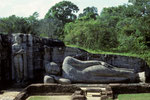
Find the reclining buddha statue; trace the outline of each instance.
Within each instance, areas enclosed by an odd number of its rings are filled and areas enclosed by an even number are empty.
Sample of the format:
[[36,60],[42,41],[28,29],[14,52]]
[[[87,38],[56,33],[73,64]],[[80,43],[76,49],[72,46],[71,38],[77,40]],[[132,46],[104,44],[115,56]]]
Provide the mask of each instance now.
[[93,60],[87,61],[82,61],[69,56],[64,59],[62,67],[62,77],[70,80],[71,82],[76,83],[109,83],[126,82],[137,82],[141,81],[140,78],[140,74],[144,75],[146,73],[142,72],[140,73],[136,73],[135,74],[134,69],[118,68],[106,63],[102,61]]

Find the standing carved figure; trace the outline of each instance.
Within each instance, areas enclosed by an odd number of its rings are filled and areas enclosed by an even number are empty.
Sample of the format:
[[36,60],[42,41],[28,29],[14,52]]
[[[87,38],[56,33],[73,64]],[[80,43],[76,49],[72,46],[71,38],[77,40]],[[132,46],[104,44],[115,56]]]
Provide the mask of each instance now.
[[25,69],[24,68],[26,67],[26,63],[25,65],[24,63],[26,59],[24,59],[26,54],[26,52],[25,48],[23,48],[21,36],[20,38],[20,35],[16,35],[18,36],[15,36],[15,42],[12,46],[13,58],[14,61],[13,62],[14,66],[15,76],[17,83],[20,83],[24,81],[25,79],[24,74],[25,72],[24,73]]

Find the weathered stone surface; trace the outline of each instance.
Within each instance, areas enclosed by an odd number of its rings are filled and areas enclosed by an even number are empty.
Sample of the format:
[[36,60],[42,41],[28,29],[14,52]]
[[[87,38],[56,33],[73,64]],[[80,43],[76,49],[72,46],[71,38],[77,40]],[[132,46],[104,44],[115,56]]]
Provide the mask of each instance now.
[[[26,75],[28,74],[27,71],[28,71],[27,64],[28,64],[27,59],[27,47],[26,43],[27,43],[26,39],[26,35],[21,34],[17,33],[19,34],[13,34],[14,42],[12,44],[12,68],[13,72],[12,73],[13,79],[14,79],[18,82],[20,82],[27,79],[28,76]],[[30,75],[32,75],[31,73]]]
[[[60,67],[62,63],[63,57],[64,56],[59,56],[59,52],[57,52],[54,54],[53,54],[55,51],[54,47],[55,48],[61,48],[65,47],[63,42],[59,40],[47,38],[43,38],[35,37],[34,35],[33,40],[33,60],[34,79],[35,80],[38,82],[43,82],[43,79],[45,72],[46,74],[45,70],[45,66],[51,62],[54,62]],[[61,73],[60,71],[59,73]]]
[[59,78],[58,81],[58,83],[63,84],[71,84],[71,81],[68,79],[63,78]]
[[33,79],[33,38],[31,34],[27,34],[17,33],[16,34],[12,34],[12,43],[11,41],[12,49],[12,61],[11,59],[12,63],[12,80],[16,80],[22,82],[20,81],[31,79]]
[[68,56],[69,56],[82,60],[87,60],[87,54],[89,54],[85,51],[81,49],[73,47],[66,47],[64,53],[64,58]]
[[146,81],[146,79],[145,72],[141,72],[139,73],[138,74],[139,78],[140,82],[141,82],[145,83]]
[[[62,41],[56,39],[42,38],[37,37],[30,34],[25,34],[19,33],[17,34],[13,34],[12,37],[12,43],[9,45],[16,43],[15,40],[16,37],[20,37],[21,39],[21,45],[24,50],[26,53],[23,57],[19,57],[23,59],[23,63],[22,63],[24,67],[21,69],[24,69],[24,75],[21,76],[27,77],[24,79],[30,79],[39,82],[41,81],[42,82],[44,74],[45,74],[45,66],[51,65],[50,61],[51,62],[56,61],[56,62],[59,66],[59,67],[54,66],[54,65],[50,66],[53,67],[57,70],[53,70],[51,74],[60,74],[60,66],[63,60],[63,52],[62,54],[59,52],[63,50],[59,49],[65,47],[63,42],[60,42]],[[14,68],[13,57],[12,58],[12,79],[14,80],[16,77],[15,73],[16,69]],[[58,52],[55,51],[58,50]],[[13,55],[13,52],[12,53]]]
[[[20,34],[22,37],[22,45],[27,52],[26,57],[23,58],[28,60],[24,60],[24,63],[27,63],[27,68],[24,70],[27,70],[27,74],[24,73],[24,77],[25,76],[27,75],[28,81],[41,82],[43,82],[43,78],[46,72],[45,71],[45,65],[46,65],[51,62],[54,62],[61,68],[63,61],[66,56],[71,56],[84,61],[91,60],[96,60],[103,61],[111,65],[115,66],[119,68],[129,68],[134,69],[135,73],[141,72],[145,71],[146,79],[147,81],[150,75],[149,72],[149,68],[144,60],[138,58],[115,55],[94,54],[91,54],[83,50],[76,48],[69,47],[65,47],[64,43],[62,41],[54,39],[46,38],[42,38],[30,35],[31,34]],[[14,76],[15,70],[12,69],[13,63],[11,63],[12,61],[11,52],[12,54],[12,44],[15,42],[14,39],[15,36],[13,34],[12,36],[0,34],[0,80],[3,82],[8,81],[10,81],[5,83],[11,83],[12,79],[15,79],[15,74]],[[60,71],[60,75],[61,73],[63,71]]]
[[141,59],[134,57],[122,56],[118,55],[104,54],[88,54],[88,60],[98,60],[103,61],[114,66],[121,68],[129,68],[134,69],[135,72],[140,72],[144,71],[146,67],[148,67],[146,63],[146,62]]
[[40,94],[45,95],[52,95],[56,94],[59,95],[57,94],[62,95],[67,95],[65,94],[70,95],[73,93],[78,90],[78,91],[81,90],[79,87],[72,85],[67,85],[53,84],[32,84],[30,85],[24,89],[21,93],[18,94],[14,100],[26,100],[29,96],[34,95],[42,95]]
[[5,87],[6,86],[12,84],[10,83],[11,77],[11,65],[10,67],[11,63],[11,37],[7,35],[1,34],[0,35],[0,86],[1,84],[0,89]]
[[72,97],[71,100],[87,100],[86,96],[85,95],[86,93],[82,90],[77,90],[79,91],[75,91],[73,95],[72,93]]
[[61,74],[60,73],[60,68],[56,63],[52,62],[48,63],[46,66],[45,64],[45,69],[46,73],[52,75],[50,74],[55,75]]
[[84,61],[91,60],[96,60],[103,61],[113,66],[115,66],[119,68],[125,68],[134,69],[134,70],[136,73],[145,71],[146,81],[146,82],[150,82],[150,68],[144,60],[139,58],[134,57],[122,56],[118,55],[106,54],[92,54],[85,51],[77,48],[67,47],[66,46],[65,57],[67,56],[71,56]]
[[27,49],[27,64],[29,71],[29,76],[27,76],[31,79],[35,78],[34,77],[33,72],[34,68],[33,70],[33,36],[31,34],[27,34],[29,35],[26,35],[26,40],[27,42],[26,43],[27,47],[26,45]]
[[54,78],[48,75],[45,75],[44,78],[44,83],[55,83],[54,79],[52,79]]
[[137,93],[150,93],[150,84],[144,83],[137,84],[135,83],[133,84],[109,84],[110,88],[111,87],[114,94],[122,94]]
[[83,82],[90,83],[103,83],[126,82],[134,82],[139,81],[138,77],[139,78],[137,73],[135,73],[133,69],[118,68],[110,65],[104,62],[100,61],[92,60],[94,61],[81,61],[69,56],[64,59],[64,60],[62,68],[63,72],[63,77],[71,80],[71,82],[80,82],[85,83]]
[[78,59],[86,61],[87,60],[96,60],[103,61],[114,66],[122,68],[130,68],[135,69],[135,72],[139,72],[144,71],[146,70],[144,69],[148,67],[145,61],[139,58],[134,57],[122,56],[118,55],[106,54],[92,54],[80,49],[72,47],[66,47],[65,53],[65,57],[70,56],[74,57]]
[[56,63],[60,66],[61,66],[64,59],[64,53],[65,47],[53,47],[52,56],[52,61]]
[[55,81],[60,84],[71,84],[71,81],[69,79],[63,78],[59,76],[55,76],[53,74],[52,77],[54,77]]

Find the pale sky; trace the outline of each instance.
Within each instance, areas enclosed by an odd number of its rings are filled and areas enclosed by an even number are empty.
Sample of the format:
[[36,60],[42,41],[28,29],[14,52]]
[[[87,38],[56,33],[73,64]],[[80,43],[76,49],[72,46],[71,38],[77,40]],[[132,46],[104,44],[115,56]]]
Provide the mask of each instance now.
[[[38,12],[39,14],[39,18],[44,18],[45,15],[52,6],[61,1],[64,1],[62,0],[0,0],[0,17],[7,17],[13,15],[19,16],[22,17],[27,17],[31,15],[35,12]],[[87,7],[91,7],[94,6],[98,8],[98,12],[100,15],[101,10],[105,7],[109,7],[116,6],[120,5],[127,4],[128,0],[67,0],[70,1],[79,7],[80,11],[78,12],[82,12],[83,9]]]

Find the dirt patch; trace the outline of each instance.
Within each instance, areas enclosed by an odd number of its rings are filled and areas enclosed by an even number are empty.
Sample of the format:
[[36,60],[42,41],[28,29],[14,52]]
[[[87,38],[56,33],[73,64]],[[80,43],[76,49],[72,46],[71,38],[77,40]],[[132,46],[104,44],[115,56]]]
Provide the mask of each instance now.
[[2,90],[0,96],[0,100],[14,100],[14,98],[24,89],[20,89],[13,88],[6,90]]

